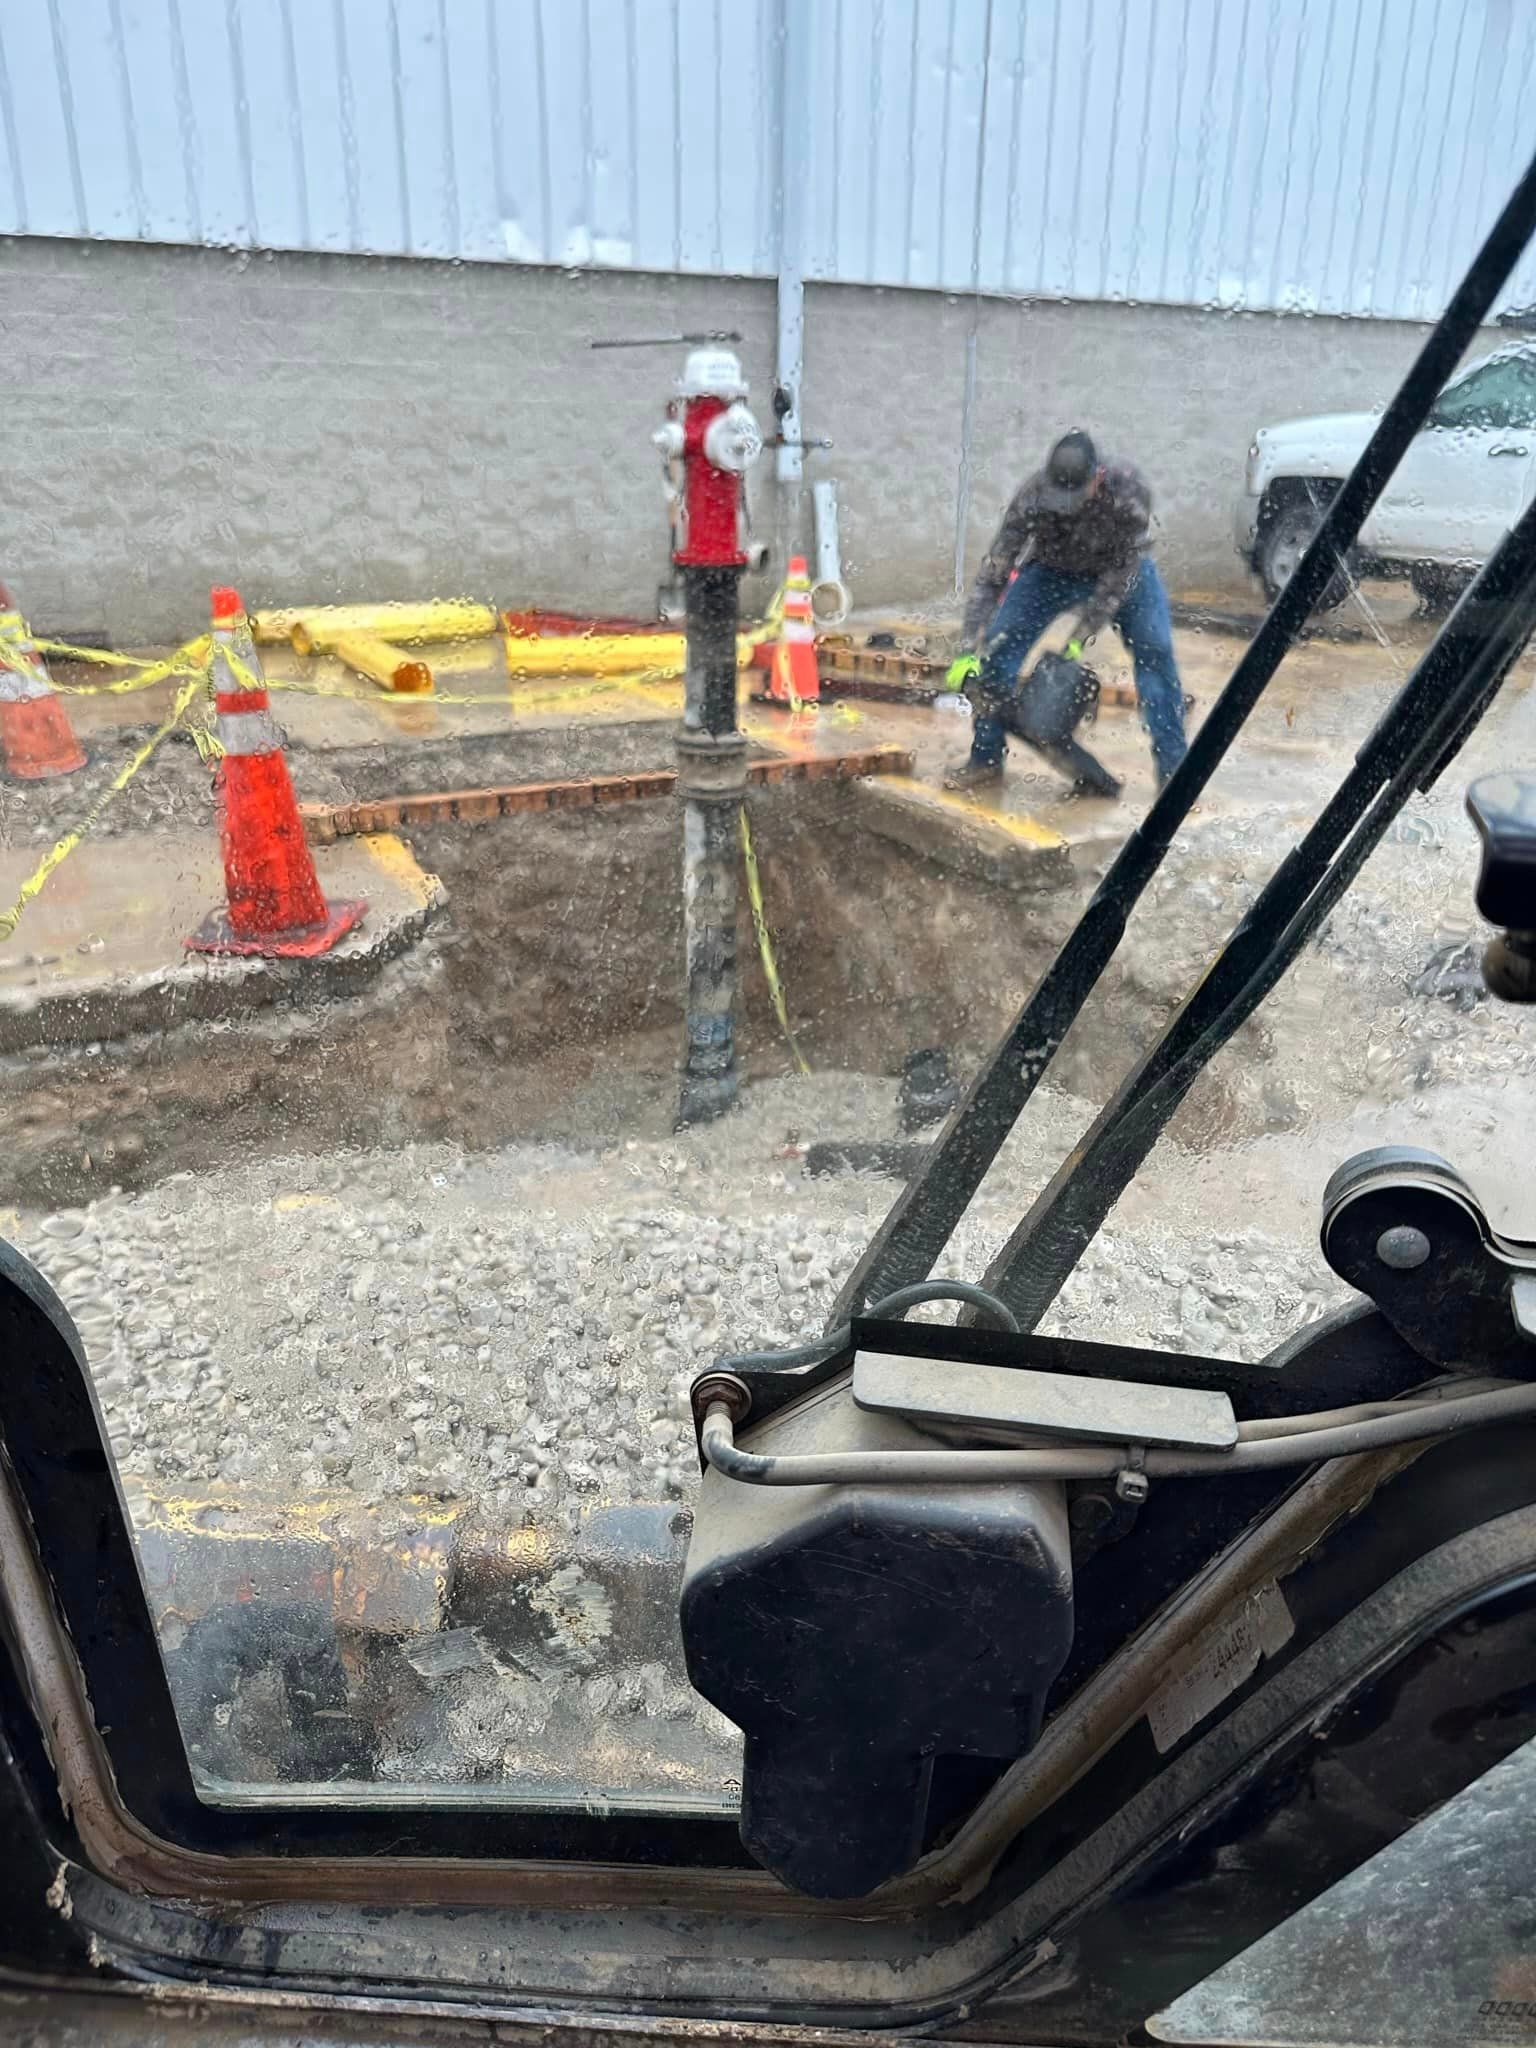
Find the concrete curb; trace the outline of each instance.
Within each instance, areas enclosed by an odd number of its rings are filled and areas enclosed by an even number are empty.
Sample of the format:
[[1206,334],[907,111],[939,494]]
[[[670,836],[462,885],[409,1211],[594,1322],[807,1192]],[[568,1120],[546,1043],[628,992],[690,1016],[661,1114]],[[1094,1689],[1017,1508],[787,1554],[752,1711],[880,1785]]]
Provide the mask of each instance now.
[[[674,768],[649,772],[585,777],[504,786],[414,793],[328,805],[306,802],[299,805],[307,836],[314,844],[327,844],[350,835],[451,823],[479,823],[500,817],[560,810],[610,808],[616,804],[659,799],[674,794],[678,777]],[[874,748],[821,755],[778,754],[748,760],[744,774],[749,787],[795,781],[850,780],[879,775],[910,776],[915,763],[912,753],[891,744]]]
[[1073,878],[1073,852],[1070,841],[1026,812],[1012,813],[988,809],[973,799],[904,777],[894,776],[857,784],[866,828],[947,869],[1004,887],[1033,892],[1069,887]]

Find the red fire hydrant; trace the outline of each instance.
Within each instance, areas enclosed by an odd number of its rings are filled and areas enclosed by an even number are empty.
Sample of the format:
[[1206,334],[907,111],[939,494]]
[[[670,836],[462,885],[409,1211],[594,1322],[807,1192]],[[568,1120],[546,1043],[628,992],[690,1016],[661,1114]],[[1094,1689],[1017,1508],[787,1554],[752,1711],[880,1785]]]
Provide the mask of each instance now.
[[737,357],[727,349],[705,348],[690,352],[665,424],[652,436],[666,460],[673,530],[673,560],[679,568],[745,569],[749,563],[744,477],[763,449],[762,434],[746,402],[747,388]]
[[730,1107],[738,1093],[733,1018],[736,940],[736,880],[740,806],[745,784],[745,735],[737,728],[737,650],[738,588],[742,572],[762,559],[750,543],[744,476],[763,448],[761,432],[745,401],[747,389],[737,357],[726,349],[696,348],[688,355],[666,423],[652,436],[664,459],[675,563],[682,574],[686,613],[687,659],[684,719],[678,738],[679,788],[684,800],[684,892],[687,963],[686,1044],[678,1122],[684,1124],[712,1119]]

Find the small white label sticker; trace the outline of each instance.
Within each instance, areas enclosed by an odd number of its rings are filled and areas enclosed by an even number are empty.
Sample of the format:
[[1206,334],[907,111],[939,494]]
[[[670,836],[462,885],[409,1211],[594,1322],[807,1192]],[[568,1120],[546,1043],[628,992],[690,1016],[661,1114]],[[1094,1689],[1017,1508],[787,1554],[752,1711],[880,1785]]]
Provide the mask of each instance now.
[[1271,1582],[1260,1587],[1201,1637],[1148,1704],[1147,1717],[1157,1751],[1165,1754],[1253,1675],[1263,1657],[1275,1654],[1294,1635],[1295,1625],[1279,1587]]

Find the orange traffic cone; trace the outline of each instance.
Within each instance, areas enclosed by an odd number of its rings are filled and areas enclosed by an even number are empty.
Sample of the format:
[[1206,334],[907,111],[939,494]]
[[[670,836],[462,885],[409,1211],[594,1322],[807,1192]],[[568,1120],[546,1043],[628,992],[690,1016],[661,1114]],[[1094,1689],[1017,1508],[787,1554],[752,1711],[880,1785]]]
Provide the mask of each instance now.
[[328,905],[320,887],[268,701],[258,657],[238,591],[218,587],[212,591],[212,676],[222,757],[217,778],[228,909],[213,913],[185,943],[189,950],[211,954],[311,957],[325,952],[360,922],[368,905],[359,899]]
[[5,585],[0,584],[0,746],[7,772],[22,779],[39,779],[70,774],[84,765],[86,757],[71,728],[64,706],[53,690],[45,662],[32,641],[28,628]]
[[783,597],[783,615],[778,643],[775,647],[767,700],[792,706],[819,702],[819,680],[815,648],[815,635],[806,558],[794,555],[789,561]]

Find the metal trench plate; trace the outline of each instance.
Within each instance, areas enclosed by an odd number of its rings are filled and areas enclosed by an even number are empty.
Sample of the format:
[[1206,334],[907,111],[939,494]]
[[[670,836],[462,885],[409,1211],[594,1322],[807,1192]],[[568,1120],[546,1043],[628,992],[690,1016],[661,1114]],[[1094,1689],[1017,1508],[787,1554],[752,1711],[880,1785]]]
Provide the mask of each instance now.
[[1157,2040],[1177,2044],[1229,2044],[1232,2048],[1420,2048],[1420,2044],[1530,2044],[1536,2041],[1536,1754],[1535,1742],[1523,1746],[1358,1869],[1153,2018],[1148,2029]]
[[920,1427],[962,1430],[969,1436],[1005,1441],[1045,1433],[1061,1438],[1180,1448],[1229,1450],[1238,1439],[1231,1399],[1224,1393],[1070,1374],[860,1351],[854,1363],[853,1394],[858,1407],[901,1416]]

